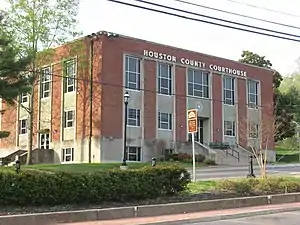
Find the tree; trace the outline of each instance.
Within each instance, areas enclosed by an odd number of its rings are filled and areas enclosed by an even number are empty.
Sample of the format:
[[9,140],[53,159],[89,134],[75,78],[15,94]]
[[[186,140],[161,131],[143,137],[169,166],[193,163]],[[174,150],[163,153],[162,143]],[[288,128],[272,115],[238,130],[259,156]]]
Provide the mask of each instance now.
[[23,76],[22,72],[25,71],[31,60],[29,56],[24,57],[20,57],[18,50],[14,48],[14,44],[12,38],[7,34],[5,30],[5,26],[2,21],[4,20],[0,18],[0,98],[9,103],[14,105],[14,99],[22,93],[28,91],[30,86],[29,80],[24,76]]
[[[283,132],[277,132],[275,137],[275,141],[281,140],[285,138],[292,137],[295,133],[295,126],[293,122],[293,115],[290,108],[287,107],[287,102],[286,100],[290,97],[283,93],[279,91],[279,87],[283,79],[281,75],[278,71],[274,70],[273,84],[274,96],[274,112],[278,129]],[[272,63],[264,57],[257,54],[249,51],[243,51],[241,57],[239,61],[243,63],[265,68],[272,69]]]
[[50,61],[54,52],[53,47],[64,43],[75,36],[79,35],[76,28],[77,22],[76,17],[78,13],[79,0],[55,0],[51,1],[39,0],[6,0],[8,7],[6,11],[9,16],[6,21],[9,32],[15,35],[17,41],[16,44],[23,54],[31,56],[30,66],[28,68],[28,76],[31,81],[31,88],[27,93],[29,96],[29,105],[26,110],[28,113],[28,121],[27,125],[28,133],[28,144],[27,164],[31,164],[32,160],[33,130],[34,111],[35,85],[39,82],[40,74],[39,70],[45,61]]

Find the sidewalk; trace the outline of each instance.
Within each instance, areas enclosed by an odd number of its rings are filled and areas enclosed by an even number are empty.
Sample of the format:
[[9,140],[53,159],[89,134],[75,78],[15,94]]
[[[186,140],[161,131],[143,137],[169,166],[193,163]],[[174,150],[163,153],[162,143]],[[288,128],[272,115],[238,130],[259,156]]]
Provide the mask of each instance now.
[[209,211],[204,212],[194,213],[175,215],[171,215],[155,217],[144,217],[138,218],[126,219],[107,221],[87,222],[77,223],[69,223],[63,225],[125,225],[137,225],[158,223],[171,224],[180,224],[184,223],[179,221],[183,220],[193,222],[198,220],[209,221],[213,221],[221,219],[238,218],[250,216],[269,214],[279,212],[284,212],[300,210],[300,202],[298,203],[293,203],[277,205],[269,205],[263,206],[242,208],[225,210]]

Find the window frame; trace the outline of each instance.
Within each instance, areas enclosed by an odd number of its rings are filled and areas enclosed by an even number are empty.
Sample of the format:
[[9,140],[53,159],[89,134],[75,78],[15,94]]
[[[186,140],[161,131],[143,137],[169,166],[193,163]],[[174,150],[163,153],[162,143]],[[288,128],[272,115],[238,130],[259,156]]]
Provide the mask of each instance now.
[[[27,130],[27,126],[28,120],[26,119],[19,119],[19,135],[24,135],[28,133]],[[22,132],[23,131],[25,132]]]
[[[187,74],[187,95],[189,96],[208,99],[210,96],[210,79],[209,81],[210,72],[206,71],[189,68],[188,67]],[[195,82],[195,78],[196,74],[201,76],[202,83]],[[202,90],[198,90],[194,87],[197,86],[201,87]],[[198,92],[201,93],[201,96],[195,94],[195,88],[197,93]],[[192,77],[192,81],[190,81],[190,74]],[[192,85],[192,90],[190,90],[190,85]],[[206,83],[208,84],[205,84],[204,80],[208,81]],[[207,88],[207,91],[205,91],[205,88]],[[204,95],[208,94],[207,95],[207,96]]]
[[[76,84],[77,66],[77,60],[75,59],[71,59],[64,61],[64,93],[70,93],[75,92],[76,88]],[[69,68],[68,70],[70,64],[71,65],[74,67],[73,70],[73,74],[69,74]]]
[[[137,146],[127,146],[126,149],[126,161],[131,162],[141,162],[142,160],[142,148]],[[130,156],[135,156],[136,158],[136,160],[132,160],[131,161]],[[135,153],[130,152],[130,150],[133,150],[131,149],[135,149]]]
[[[141,85],[141,62],[142,62],[141,58],[134,56],[129,55],[125,55],[125,65],[124,69],[125,75],[125,85],[126,89],[128,89],[136,91],[140,91]],[[131,70],[134,68],[130,68],[130,60],[135,60],[135,70]],[[135,76],[136,82],[131,82],[130,79],[131,76]]]
[[[259,124],[252,122],[250,122],[249,125],[249,138],[253,139],[257,139],[259,136]],[[254,133],[253,131],[254,129]]]
[[[72,147],[68,147],[66,148],[62,148],[62,156],[61,154],[62,159],[61,162],[66,163],[74,162],[74,148]],[[72,158],[70,160],[66,160],[67,156],[68,157]],[[68,150],[72,151],[69,153],[67,153]]]
[[[235,79],[237,78],[230,76],[226,76],[228,75],[224,76],[223,77],[223,102],[225,105],[234,106],[235,104]],[[227,81],[229,82],[230,79],[230,89],[227,88]],[[230,93],[231,98],[230,96],[230,98],[225,97],[227,96],[226,93]]]
[[[224,129],[223,134],[224,132],[224,136],[229,137],[236,137],[236,122],[234,121],[224,120],[224,124],[223,125]],[[230,123],[229,127],[230,125],[230,127],[231,128],[227,129],[227,125]],[[228,134],[227,131],[231,131],[232,133],[233,134]]]
[[[248,92],[247,94],[248,108],[255,109],[257,109],[259,104],[258,94],[259,92],[259,82],[254,80],[247,80],[247,92]],[[254,89],[255,88],[256,93],[252,93],[250,92],[251,88],[251,84],[254,84],[255,85]],[[251,97],[249,96],[254,96],[255,98],[255,102],[250,102]]]
[[[20,93],[19,100],[20,98],[20,103],[27,103],[28,101],[28,96],[29,98],[28,94],[26,94],[22,93],[21,95]],[[23,100],[27,99],[26,100],[26,101]]]
[[[173,128],[173,117],[172,113],[169,113],[158,111],[158,129],[163,130],[172,130]],[[167,116],[167,121],[162,121],[162,115],[165,116]],[[167,128],[163,127],[162,124],[168,125],[167,126]]]
[[[75,124],[74,125],[75,121],[75,110],[64,110],[64,129],[73,128]],[[68,119],[69,113],[72,113],[72,119]],[[68,126],[68,123],[72,123],[72,125],[70,126]]]
[[[141,119],[140,113],[140,109],[130,108],[128,108],[127,117],[127,126],[132,127],[140,127]],[[133,112],[134,110],[134,117],[130,117],[130,113],[131,111]],[[135,121],[135,123],[133,123],[131,122]]]
[[[173,65],[166,63],[164,63],[158,62],[157,80],[158,90],[158,94],[163,95],[171,96],[173,92],[173,85],[172,81],[173,73]],[[167,77],[162,75],[162,68],[163,66],[167,66],[167,72],[168,70]],[[162,81],[166,81],[168,85],[166,86],[168,87],[163,87],[162,85]],[[166,90],[165,93],[161,90]]]
[[[40,84],[40,88],[41,94],[40,95],[41,99],[49,98],[51,93],[51,88],[52,74],[52,70],[51,66],[47,66],[49,67],[45,67],[40,71],[42,71],[40,80],[41,80]],[[48,79],[45,79],[45,77],[47,77],[44,72],[45,70],[49,70],[49,74]],[[46,85],[50,85],[48,87],[48,90],[45,89]],[[46,94],[46,93],[48,93],[47,97]]]
[[[40,134],[39,137],[39,148],[42,149],[50,149],[50,133],[46,133],[44,134]],[[43,142],[42,143],[43,138],[42,140],[43,135],[46,140]]]

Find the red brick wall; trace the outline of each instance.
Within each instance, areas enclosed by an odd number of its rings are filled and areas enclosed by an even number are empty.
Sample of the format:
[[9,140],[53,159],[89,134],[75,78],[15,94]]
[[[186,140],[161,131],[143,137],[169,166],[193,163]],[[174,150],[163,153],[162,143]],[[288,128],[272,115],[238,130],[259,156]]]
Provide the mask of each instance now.
[[175,99],[176,97],[176,119],[175,117],[176,123],[176,140],[179,142],[185,142],[187,139],[187,116],[186,111],[187,113],[186,105],[187,107],[186,90],[186,85],[182,85],[187,83],[186,82],[186,68],[177,66],[175,74],[176,74],[176,79],[175,84],[176,94]]
[[247,81],[244,79],[237,79],[237,96],[238,116],[238,122],[237,126],[238,132],[238,137],[239,145],[244,146],[242,147],[247,147],[248,137],[248,129],[247,110],[247,93],[246,89],[247,85]]
[[212,141],[217,142],[221,142],[223,138],[223,131],[222,112],[222,107],[223,103],[222,94],[222,76],[217,74],[212,74],[212,97],[213,111],[212,115],[213,121],[213,128],[212,126],[213,132],[213,136]]
[[[144,65],[144,76],[145,74],[144,89],[146,90],[144,93],[144,127],[145,125],[144,134],[144,138],[148,140],[154,140],[156,137],[157,118],[156,109],[156,94],[154,90],[156,90],[156,62],[152,61],[145,60]],[[153,91],[146,91],[148,90],[152,90]]]

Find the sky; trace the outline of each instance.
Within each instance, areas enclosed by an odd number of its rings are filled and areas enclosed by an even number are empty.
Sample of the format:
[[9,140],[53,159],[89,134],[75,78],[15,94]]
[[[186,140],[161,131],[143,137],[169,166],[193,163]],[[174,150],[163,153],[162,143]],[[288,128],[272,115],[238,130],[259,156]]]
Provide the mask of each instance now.
[[[283,1],[265,0],[184,0],[189,2],[218,9],[262,19],[290,25],[294,26],[299,28],[292,28],[277,25],[207,9],[178,2],[175,0],[145,0],[147,1],[173,7],[192,12],[233,21],[254,26],[257,26],[277,31],[289,33],[295,35],[299,35],[299,42],[284,40],[236,30],[171,16],[119,4],[105,0],[81,0],[78,18],[79,22],[78,28],[86,35],[97,31],[104,30],[128,36],[134,37],[190,50],[234,60],[238,60],[243,50],[248,50],[258,54],[264,56],[272,62],[273,68],[279,71],[282,75],[286,76],[300,70],[296,61],[300,56],[300,15],[299,9],[300,3],[298,0],[287,0]],[[175,12],[175,13],[187,16],[211,21],[211,20],[191,15]],[[135,4],[142,4],[134,0],[118,0],[120,1]],[[0,0],[0,8],[4,7],[4,0]],[[148,8],[158,8],[154,6],[146,5]],[[264,9],[264,8],[282,12],[280,13]],[[251,7],[246,4],[253,5],[257,7]],[[171,11],[166,9],[160,9],[164,11]],[[225,23],[218,21],[213,21],[219,23]]]
[[[160,43],[234,60],[239,60],[242,50],[248,50],[264,56],[273,63],[273,68],[277,70],[283,75],[289,75],[299,70],[296,60],[300,57],[300,42],[279,39],[231,29],[189,20],[122,5],[105,0],[83,0],[80,7],[78,18],[80,22],[79,28],[86,34],[103,30]],[[243,17],[226,14],[199,7],[177,2],[173,0],[146,0],[152,2],[182,9],[188,11],[256,26],[300,36],[300,14],[299,10],[300,2],[296,0],[275,1],[269,0],[184,0],[186,1],[210,7],[245,15],[299,27],[299,29],[276,25]],[[266,8],[294,15],[294,16],[269,11],[262,8]],[[140,5],[141,3],[131,0],[119,0],[121,1]],[[204,19],[199,17],[185,14],[186,16]],[[258,7],[249,7],[247,4],[254,5]],[[147,5],[147,7],[156,8],[155,6]],[[174,13],[184,15],[178,11]],[[165,8],[160,10],[167,11]],[[213,21],[219,23],[223,22]]]

